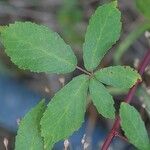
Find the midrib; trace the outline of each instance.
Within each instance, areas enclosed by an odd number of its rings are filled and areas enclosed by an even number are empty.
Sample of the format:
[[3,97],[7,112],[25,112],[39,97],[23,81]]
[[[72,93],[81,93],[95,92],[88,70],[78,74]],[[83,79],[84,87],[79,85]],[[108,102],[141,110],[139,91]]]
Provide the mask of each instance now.
[[111,13],[110,14],[111,10],[109,10],[108,16],[106,18],[103,26],[100,31],[100,33],[98,39],[96,43],[95,49],[93,51],[91,61],[92,59],[91,66],[92,68],[94,64],[94,60],[98,46],[98,44],[102,36],[102,33],[106,25],[106,23],[108,19],[109,18]]

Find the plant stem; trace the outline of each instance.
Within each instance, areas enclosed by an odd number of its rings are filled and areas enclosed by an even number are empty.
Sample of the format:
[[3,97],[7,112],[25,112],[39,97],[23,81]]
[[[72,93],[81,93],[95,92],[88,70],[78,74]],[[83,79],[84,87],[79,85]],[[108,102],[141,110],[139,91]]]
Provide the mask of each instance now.
[[76,66],[77,69],[90,76],[93,75],[91,73],[78,66]]
[[[120,119],[119,115],[117,115],[114,123],[112,128],[107,137],[102,147],[102,150],[107,150],[111,143],[113,139],[116,135],[116,131],[117,133],[120,127]],[[139,74],[142,76],[144,72],[146,67],[147,67],[150,62],[150,48],[141,62],[138,69]],[[126,97],[124,102],[129,103],[130,103],[136,91],[138,84],[142,82],[138,80],[134,86],[130,89]]]

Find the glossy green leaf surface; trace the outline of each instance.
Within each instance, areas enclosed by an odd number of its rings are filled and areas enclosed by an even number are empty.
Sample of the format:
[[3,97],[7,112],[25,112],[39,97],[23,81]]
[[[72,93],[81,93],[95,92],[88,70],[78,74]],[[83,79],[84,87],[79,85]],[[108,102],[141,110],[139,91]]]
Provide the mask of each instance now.
[[121,126],[125,133],[125,134],[131,143],[139,149],[142,150],[149,150],[150,146],[148,135],[143,121],[142,120],[140,115],[138,111],[132,106],[126,103],[122,103],[121,106],[120,110]]
[[121,15],[120,11],[116,8],[116,1],[98,7],[94,14],[91,18],[88,25],[87,30],[85,37],[85,42],[83,46],[83,52],[84,64],[87,70],[92,70],[96,68],[99,64],[102,59],[107,52],[112,46],[112,45],[116,43],[116,42],[119,38],[121,29],[121,25],[120,18],[121,20]]
[[43,140],[41,136],[40,129],[40,120],[42,116],[44,111],[45,111],[45,103],[43,99],[39,104],[26,114],[24,118],[21,121],[19,125],[19,129],[16,137],[15,150],[43,150],[44,146],[44,144]]
[[111,67],[107,67],[99,70],[95,73],[95,77],[101,82],[107,85],[113,86],[118,88],[127,89],[132,87],[137,81],[137,80],[141,80],[141,76],[137,73],[137,71],[132,68],[128,66],[109,66]]
[[93,77],[90,81],[90,85],[89,87],[90,91],[90,95],[92,99],[93,104],[94,104],[98,111],[103,116],[107,118],[114,119],[115,117],[115,111],[113,98],[108,92],[104,85],[95,79]]
[[75,56],[70,46],[66,44],[60,36],[55,32],[44,26],[29,22],[16,22],[13,24],[11,24],[1,32],[2,42],[5,48],[5,51],[12,61],[13,62],[22,69],[28,69],[34,72],[38,72],[57,73],[67,73],[73,71],[76,67],[77,61]]
[[45,150],[47,150],[52,149],[53,145],[58,141],[67,139],[73,132],[79,129],[82,124],[84,120],[84,116],[86,109],[86,105],[87,91],[89,83],[89,77],[85,75],[81,75],[77,77],[76,77],[59,91],[56,94],[48,105],[48,107],[44,114],[44,115],[41,120],[42,134],[44,138],[44,144]]

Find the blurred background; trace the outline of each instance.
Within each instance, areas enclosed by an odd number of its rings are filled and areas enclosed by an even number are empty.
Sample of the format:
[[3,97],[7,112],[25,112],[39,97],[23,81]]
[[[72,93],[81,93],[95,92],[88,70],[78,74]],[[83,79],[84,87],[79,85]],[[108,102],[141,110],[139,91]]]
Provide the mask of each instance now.
[[[15,137],[17,130],[19,121],[25,114],[27,112],[41,100],[41,98],[46,98],[47,102],[50,101],[51,97],[62,87],[63,83],[67,83],[75,76],[82,73],[76,69],[73,73],[62,75],[38,73],[38,74],[18,69],[5,54],[3,46],[0,43],[0,150],[7,150],[5,145],[7,145],[8,150],[14,150]],[[78,59],[78,65],[84,69],[82,57],[82,46],[87,25],[90,17],[96,8],[104,3],[109,2],[109,0],[0,0],[0,25],[6,25],[15,22],[16,20],[23,21],[30,21],[48,26],[59,33],[64,38],[65,42],[71,45]],[[150,49],[149,40],[150,35],[148,31],[150,28],[150,19],[143,16],[138,10],[134,1],[128,0],[119,0],[119,7],[122,13],[122,18],[123,26],[120,40],[105,57],[99,67],[103,67],[120,64],[129,65],[136,68],[146,52]],[[85,121],[81,128],[69,138],[69,150],[98,150],[100,146],[103,142],[108,132],[112,128],[113,121],[104,119],[101,115],[98,114],[94,106],[90,103],[87,107]],[[138,90],[132,102],[141,114],[149,133],[150,129],[150,68],[148,67],[144,75],[144,81]],[[135,148],[124,140],[116,137],[111,145],[110,150],[134,150]],[[120,91],[122,90],[108,87],[109,92],[113,94],[117,108],[124,97],[127,91]],[[64,143],[61,141],[55,145],[54,150],[60,150],[64,149]]]

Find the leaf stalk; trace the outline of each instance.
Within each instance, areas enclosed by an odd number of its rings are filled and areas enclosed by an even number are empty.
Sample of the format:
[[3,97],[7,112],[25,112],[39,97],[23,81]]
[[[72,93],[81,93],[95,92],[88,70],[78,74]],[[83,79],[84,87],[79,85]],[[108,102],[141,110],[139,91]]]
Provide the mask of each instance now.
[[77,69],[90,76],[91,76],[93,75],[89,72],[78,66],[76,66]]

